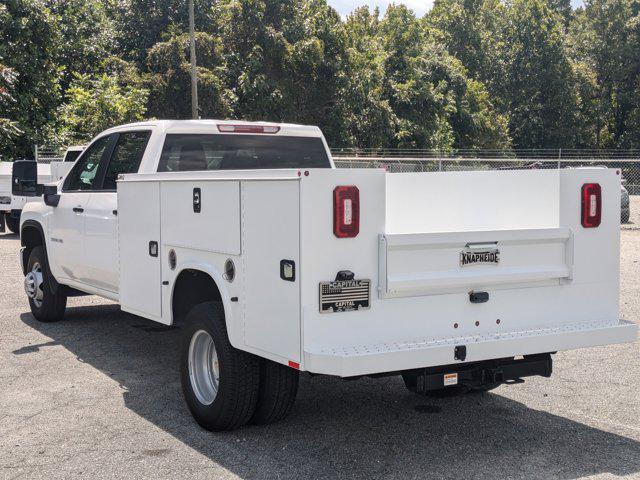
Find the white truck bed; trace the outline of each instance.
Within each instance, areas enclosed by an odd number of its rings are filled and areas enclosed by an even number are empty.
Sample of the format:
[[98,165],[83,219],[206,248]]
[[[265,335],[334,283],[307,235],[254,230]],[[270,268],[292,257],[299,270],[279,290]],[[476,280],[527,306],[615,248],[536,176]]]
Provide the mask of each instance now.
[[[225,310],[228,333],[232,346],[303,370],[346,377],[456,363],[454,347],[466,346],[465,362],[547,352],[635,340],[638,325],[619,320],[619,242],[620,176],[615,170],[597,169],[390,174],[381,170],[321,169],[306,171],[286,170],[125,175],[118,185],[120,287],[119,300],[124,310],[168,324],[172,323],[172,288],[181,272],[192,268],[208,273],[218,286]],[[322,314],[319,307],[319,286],[347,269],[357,278],[371,281],[369,309]],[[360,229],[356,238],[336,238],[332,228],[334,187],[356,184],[360,197]],[[595,181],[602,186],[602,224],[597,228],[584,229],[580,221],[582,184]],[[500,263],[461,266],[461,251],[499,249]],[[282,260],[295,262],[296,281],[281,280],[279,267]],[[239,272],[232,283],[223,278],[224,264],[230,258]],[[489,293],[487,303],[470,303],[470,291]],[[193,211],[194,188],[200,189],[201,212]],[[159,256],[149,256],[149,242],[159,242]],[[174,270],[169,267],[168,255],[173,250],[178,261]]]

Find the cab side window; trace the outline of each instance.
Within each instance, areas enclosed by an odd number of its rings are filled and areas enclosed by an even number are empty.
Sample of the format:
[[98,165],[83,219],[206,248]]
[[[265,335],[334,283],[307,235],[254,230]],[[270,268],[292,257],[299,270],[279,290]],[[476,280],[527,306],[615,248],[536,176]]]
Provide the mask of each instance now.
[[81,191],[90,190],[93,188],[99,166],[103,158],[112,137],[106,136],[95,141],[84,153],[79,159],[66,179],[63,187],[63,191]]
[[138,131],[136,132],[130,132],[120,133],[112,155],[106,171],[102,189],[105,190],[116,190],[116,180],[120,174],[137,173],[150,136],[150,131]]

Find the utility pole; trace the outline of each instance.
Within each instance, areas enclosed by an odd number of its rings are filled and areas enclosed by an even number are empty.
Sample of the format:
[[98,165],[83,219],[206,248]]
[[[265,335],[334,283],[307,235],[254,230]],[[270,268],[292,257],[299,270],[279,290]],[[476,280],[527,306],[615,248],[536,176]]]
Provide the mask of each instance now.
[[189,12],[189,24],[190,46],[190,63],[191,85],[191,94],[192,116],[193,119],[199,119],[198,108],[198,96],[197,79],[196,60],[195,37],[194,0],[189,0],[188,4]]

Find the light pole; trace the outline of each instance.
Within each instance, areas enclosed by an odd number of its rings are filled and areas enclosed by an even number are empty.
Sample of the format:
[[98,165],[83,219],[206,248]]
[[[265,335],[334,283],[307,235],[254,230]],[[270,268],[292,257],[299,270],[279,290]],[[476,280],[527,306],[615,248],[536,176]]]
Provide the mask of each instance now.
[[192,119],[199,119],[198,108],[198,97],[197,78],[196,61],[195,38],[194,2],[194,0],[189,0],[188,4],[189,12],[189,24],[190,46],[190,65],[191,87],[191,101]]

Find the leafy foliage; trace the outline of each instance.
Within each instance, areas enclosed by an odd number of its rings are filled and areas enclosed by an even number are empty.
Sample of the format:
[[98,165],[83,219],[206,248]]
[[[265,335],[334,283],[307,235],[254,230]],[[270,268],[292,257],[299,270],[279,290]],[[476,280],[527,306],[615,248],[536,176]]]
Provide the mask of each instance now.
[[122,84],[117,76],[79,74],[72,81],[67,93],[68,101],[61,108],[59,113],[62,120],[62,133],[64,140],[70,143],[80,143],[85,142],[98,132],[116,125],[143,120],[149,93],[146,89],[131,85]]
[[55,18],[43,2],[36,0],[6,0],[0,7],[0,62],[12,72],[11,91],[11,101],[5,100],[2,117],[8,119],[9,136],[5,133],[0,141],[3,145],[6,156],[27,156],[31,154],[34,143],[42,141],[45,127],[54,121],[56,109],[60,100],[60,90],[59,86],[60,70],[56,60],[59,42],[58,29]]
[[[324,0],[195,0],[200,116],[208,118],[234,118],[315,124],[321,127],[332,146],[435,148],[443,150],[459,148],[492,148],[609,147],[640,148],[640,0],[585,0],[585,7],[572,11],[569,0],[436,0],[432,9],[421,19],[403,5],[391,5],[384,14],[361,6],[343,20]],[[0,10],[0,155],[11,157],[30,155],[34,144],[83,141],[111,125],[146,118],[189,118],[191,112],[186,0],[4,0]]]

